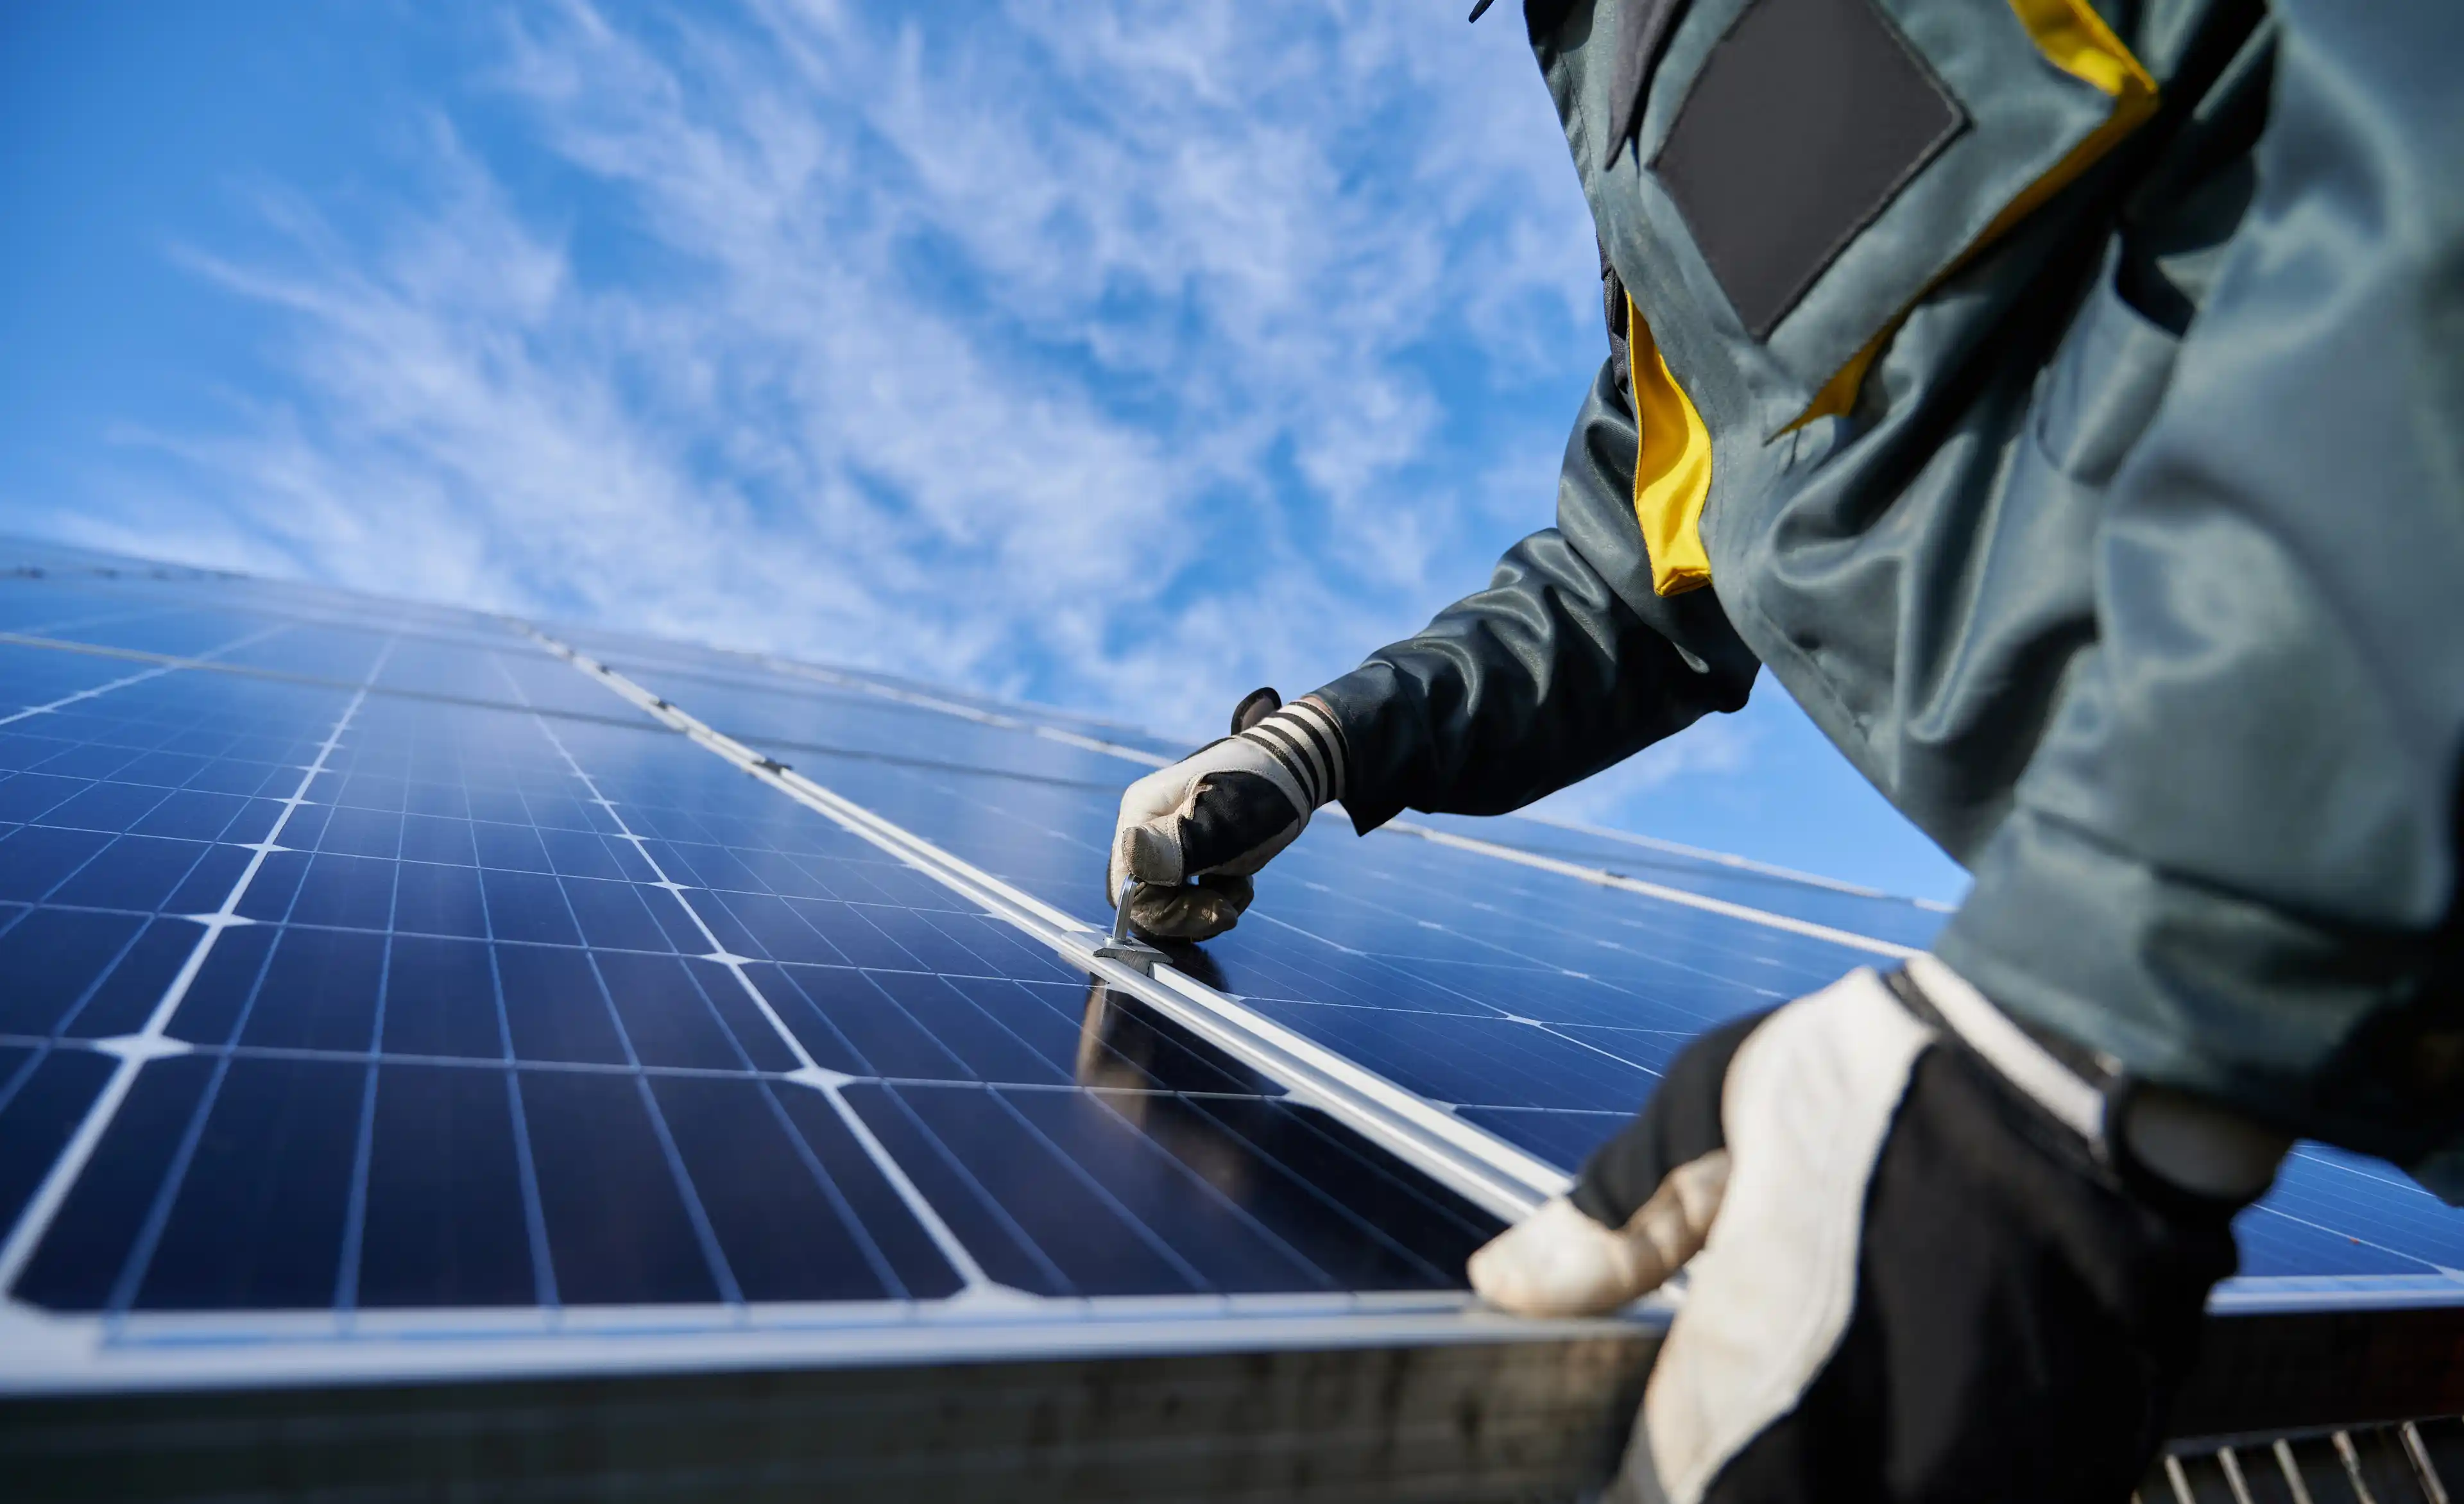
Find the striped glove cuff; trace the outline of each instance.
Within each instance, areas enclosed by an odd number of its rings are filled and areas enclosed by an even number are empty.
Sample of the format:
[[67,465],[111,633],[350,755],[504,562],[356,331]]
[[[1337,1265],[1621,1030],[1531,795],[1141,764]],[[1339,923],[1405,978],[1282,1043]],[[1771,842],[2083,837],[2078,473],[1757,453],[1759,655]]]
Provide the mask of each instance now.
[[1343,797],[1346,766],[1345,741],[1339,725],[1330,709],[1312,697],[1307,697],[1271,714],[1239,735],[1268,752],[1294,778],[1312,809]]

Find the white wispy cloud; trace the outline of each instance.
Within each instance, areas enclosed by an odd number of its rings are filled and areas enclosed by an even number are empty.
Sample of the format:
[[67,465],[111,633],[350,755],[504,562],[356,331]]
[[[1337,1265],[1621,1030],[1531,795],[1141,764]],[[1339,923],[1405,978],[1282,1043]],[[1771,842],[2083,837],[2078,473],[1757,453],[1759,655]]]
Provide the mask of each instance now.
[[[1482,583],[1501,547],[1551,520],[1566,426],[1602,353],[1592,235],[1563,143],[1510,8],[1475,30],[1457,0],[994,0],[913,8],[884,0],[527,0],[510,11],[459,11],[465,66],[394,122],[401,157],[321,192],[300,184],[252,188],[262,239],[186,239],[174,253],[201,294],[253,312],[264,347],[230,357],[219,409],[121,425],[116,455],[34,521],[64,541],[546,618],[774,651],[1100,712],[1179,735],[1207,735],[1249,687],[1309,688]],[[1742,717],[1715,719],[1550,802],[1552,810],[1943,894],[1958,880],[1768,684]],[[371,27],[414,13],[369,7]]]
[[561,0],[522,9],[488,33],[478,73],[485,122],[440,110],[414,124],[411,186],[372,211],[264,196],[277,252],[184,251],[201,276],[275,316],[283,383],[213,429],[127,435],[168,465],[94,504],[86,542],[198,556],[363,587],[799,653],[1089,706],[1177,730],[1204,731],[1254,682],[1306,689],[1480,581],[1499,545],[1549,518],[1564,425],[1598,349],[1589,231],[1545,94],[1511,19],[1469,32],[1453,7],[1085,1],[951,11],[758,0],[736,11],[623,11]]

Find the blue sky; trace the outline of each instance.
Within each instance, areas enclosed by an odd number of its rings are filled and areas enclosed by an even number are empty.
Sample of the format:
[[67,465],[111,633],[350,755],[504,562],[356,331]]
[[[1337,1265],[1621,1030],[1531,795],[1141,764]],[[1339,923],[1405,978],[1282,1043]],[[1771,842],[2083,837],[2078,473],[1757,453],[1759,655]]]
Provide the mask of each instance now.
[[[1480,584],[1500,549],[1549,520],[1566,426],[1603,350],[1592,237],[1562,141],[1513,17],[1465,28],[1461,0],[1375,6],[1253,3],[637,4],[59,0],[0,9],[0,529],[280,576],[855,663],[1203,735],[1255,683],[1304,691]],[[1887,808],[1766,679],[1753,701],[1551,802],[1556,811],[1927,896],[1955,896],[1958,871]]]

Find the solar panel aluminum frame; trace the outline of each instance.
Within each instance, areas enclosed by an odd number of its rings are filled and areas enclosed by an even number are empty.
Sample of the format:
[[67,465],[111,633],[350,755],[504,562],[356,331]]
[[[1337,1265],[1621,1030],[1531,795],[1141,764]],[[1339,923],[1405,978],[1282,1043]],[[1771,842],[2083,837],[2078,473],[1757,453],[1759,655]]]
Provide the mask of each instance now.
[[[0,1405],[0,1461],[18,1497],[146,1499],[334,1494],[375,1487],[393,1494],[606,1496],[615,1493],[863,1501],[996,1496],[1020,1500],[1518,1499],[1580,1497],[1606,1480],[1625,1443],[1657,1339],[1632,1331],[1617,1336],[1329,1349],[1299,1344],[1255,1351],[874,1366],[752,1365],[414,1383],[281,1385],[47,1398]],[[2182,1454],[2238,1440],[2263,1452],[2274,1433],[2388,1420],[2404,1392],[2385,1382],[2339,1394],[2304,1357],[2325,1335],[2314,1324],[2216,1344],[2175,1413],[2209,1441],[2174,1444]],[[2219,1388],[2217,1373],[2256,1363],[2278,1377],[2269,1398]],[[2442,1415],[2459,1407],[2452,1372]],[[2150,1477],[2179,1473],[2179,1462],[2159,1461]]]
[[1317,1500],[1571,1498],[1598,1485],[1616,1463],[1657,1339],[1631,1330],[1585,1337],[1549,1334],[1473,1343],[1376,1342],[1329,1348],[1307,1340],[1237,1352],[1082,1357],[884,1367],[798,1364],[340,1387],[317,1385],[43,1400],[0,1406],[0,1464],[18,1497],[143,1499],[284,1496],[668,1496],[852,1501],[997,1497],[1023,1500]]

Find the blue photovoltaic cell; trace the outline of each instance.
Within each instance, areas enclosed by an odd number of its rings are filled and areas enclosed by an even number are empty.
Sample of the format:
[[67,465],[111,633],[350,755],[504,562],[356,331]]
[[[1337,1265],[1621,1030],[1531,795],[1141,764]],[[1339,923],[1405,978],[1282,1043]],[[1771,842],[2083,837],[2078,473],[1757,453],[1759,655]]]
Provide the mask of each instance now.
[[[499,674],[501,711],[183,669],[1,729],[0,956],[22,980],[0,1011],[0,1188],[20,1204],[112,1069],[83,1042],[142,1031],[209,932],[198,917],[230,912],[161,1029],[187,1052],[143,1066],[14,1288],[19,1296],[67,1311],[933,1298],[956,1293],[960,1278],[863,1139],[871,1133],[979,1263],[1032,1271],[1023,1287],[1057,1294],[1451,1286],[1494,1221],[1198,1043],[1099,995],[1048,952],[825,820],[644,719],[564,664],[464,645],[428,652],[429,693],[479,661],[553,669],[586,693],[589,719],[564,719],[518,668]],[[287,662],[383,677],[402,639]],[[804,1060],[851,1080],[832,1094],[795,1078]],[[1353,1207],[1392,1203],[1414,1216],[1372,1226]]]
[[344,1263],[342,1277],[353,1283],[337,1297],[344,1303],[368,1308],[526,1304],[540,1294],[531,1260],[518,1149],[514,1140],[515,1082],[510,1073],[400,1063],[379,1068],[368,1141],[363,1227],[357,1264]]
[[46,1051],[33,1045],[0,1047],[0,1225],[13,1223],[111,1074],[109,1058],[85,1051]]

